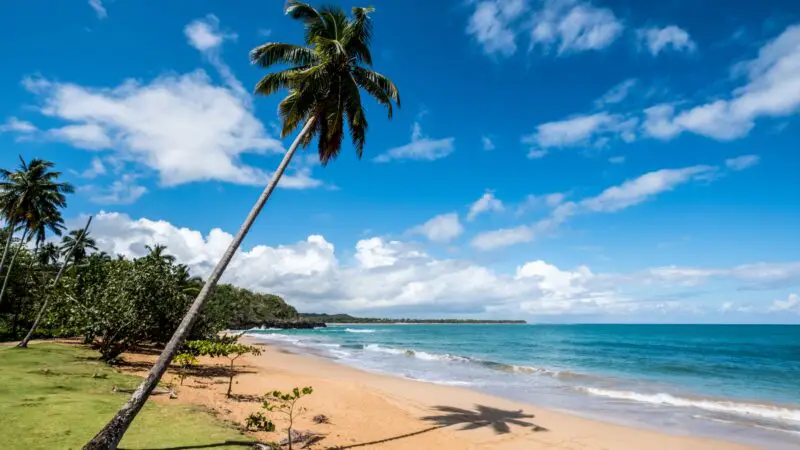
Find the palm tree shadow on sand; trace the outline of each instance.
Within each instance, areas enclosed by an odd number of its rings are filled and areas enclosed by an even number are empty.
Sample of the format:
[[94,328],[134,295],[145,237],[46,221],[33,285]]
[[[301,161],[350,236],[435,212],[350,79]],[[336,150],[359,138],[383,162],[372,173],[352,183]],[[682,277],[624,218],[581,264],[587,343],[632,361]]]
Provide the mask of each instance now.
[[528,429],[534,432],[548,431],[547,429],[527,420],[534,418],[534,414],[525,414],[522,410],[514,411],[503,410],[482,405],[476,405],[474,410],[445,406],[436,406],[432,408],[434,414],[420,418],[433,426],[413,432],[378,440],[336,447],[331,447],[331,450],[341,450],[374,445],[406,438],[422,434],[442,428],[460,425],[459,431],[466,431],[489,427],[497,434],[507,434],[512,432],[511,425]]

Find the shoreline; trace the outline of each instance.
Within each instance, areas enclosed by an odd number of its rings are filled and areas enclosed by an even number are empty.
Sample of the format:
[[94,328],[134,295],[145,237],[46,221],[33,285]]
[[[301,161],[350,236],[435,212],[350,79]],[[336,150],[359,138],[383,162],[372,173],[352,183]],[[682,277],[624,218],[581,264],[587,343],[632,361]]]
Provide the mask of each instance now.
[[[344,435],[361,434],[381,428],[388,438],[394,433],[400,436],[415,430],[424,430],[433,422],[440,425],[424,432],[382,444],[380,448],[405,449],[430,448],[465,449],[517,449],[544,448],[567,449],[683,449],[687,450],[714,449],[726,450],[756,448],[745,444],[691,435],[676,434],[597,420],[578,415],[505,399],[462,387],[445,385],[366,371],[310,354],[299,354],[245,334],[243,342],[261,347],[263,352],[260,357],[247,357],[246,364],[258,368],[258,374],[275,379],[276,373],[291,380],[298,386],[313,385],[316,391],[309,401],[319,392],[324,391],[334,396],[331,400],[335,406],[328,414],[336,424],[341,410],[349,412],[349,419],[356,421]],[[370,414],[354,414],[360,408],[353,398],[355,392],[384,404]],[[322,402],[308,409],[315,413],[317,408],[330,409],[332,405]],[[368,439],[380,440],[379,436],[359,437],[355,440]],[[247,382],[260,384],[269,380],[262,379]],[[403,429],[386,430],[389,424]],[[241,383],[251,375],[242,376]]]

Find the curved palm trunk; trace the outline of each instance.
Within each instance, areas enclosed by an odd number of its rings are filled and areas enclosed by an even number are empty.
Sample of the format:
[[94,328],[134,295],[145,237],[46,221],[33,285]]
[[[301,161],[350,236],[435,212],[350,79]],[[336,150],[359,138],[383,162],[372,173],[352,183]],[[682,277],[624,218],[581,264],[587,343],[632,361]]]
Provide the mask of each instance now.
[[45,294],[45,300],[37,315],[37,316],[31,328],[24,339],[16,346],[20,348],[27,348],[29,342],[38,326],[49,303],[50,298],[53,294],[52,290],[54,290],[61,278],[75,249],[78,245],[80,241],[86,233],[92,221],[92,216],[89,217],[83,231],[79,237],[77,242],[72,247],[66,256],[64,261],[52,284],[51,291]]
[[288,150],[269,183],[258,199],[240,229],[216,266],[156,362],[142,382],[125,405],[120,409],[116,415],[91,441],[84,446],[82,450],[116,450],[124,434],[167,369],[170,362],[201,313],[203,305],[214,290],[221,276],[260,212],[271,195],[304,137],[313,128],[315,118],[310,118]]
[[16,223],[11,223],[11,221],[8,225],[8,235],[7,239],[2,256],[0,260],[0,271],[2,271],[3,266],[4,266],[8,251],[10,247],[12,240]]
[[23,233],[19,247],[17,247],[8,266],[0,292],[0,304],[1,306],[7,286],[8,281],[10,277],[12,268],[19,253],[23,247],[28,230],[26,228]]

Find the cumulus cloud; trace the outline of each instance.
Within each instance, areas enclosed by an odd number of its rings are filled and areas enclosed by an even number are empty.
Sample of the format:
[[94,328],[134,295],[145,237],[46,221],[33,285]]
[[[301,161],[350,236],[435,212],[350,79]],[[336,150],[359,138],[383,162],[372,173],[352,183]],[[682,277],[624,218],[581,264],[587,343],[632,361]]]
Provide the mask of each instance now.
[[554,208],[563,203],[567,195],[566,193],[557,192],[541,195],[528,195],[517,208],[516,213],[518,215],[524,214],[531,210],[544,206],[550,208]]
[[442,243],[449,242],[462,234],[464,230],[457,213],[448,213],[439,215],[431,219],[424,223],[409,230],[410,233],[417,234],[421,234],[431,241]]
[[[647,173],[616,186],[609,187],[598,195],[577,201],[563,202],[564,196],[558,195],[549,198],[551,206],[555,206],[549,216],[531,225],[526,225],[480,233],[472,240],[471,245],[480,250],[489,250],[532,241],[540,234],[552,231],[572,217],[579,214],[610,213],[631,207],[644,202],[660,194],[674,189],[678,186],[696,180],[706,179],[719,169],[714,166],[697,165],[680,169],[664,169]],[[540,200],[534,197],[534,201]]]
[[[270,136],[253,112],[250,97],[220,58],[221,44],[234,35],[221,31],[216,17],[208,16],[190,23],[184,30],[190,44],[202,52],[220,74],[223,84],[215,84],[205,71],[199,70],[184,74],[164,74],[149,82],[129,79],[114,87],[90,87],[38,77],[26,77],[21,84],[39,99],[38,112],[63,123],[37,133],[33,129],[32,134],[43,139],[63,141],[77,148],[101,152],[118,160],[155,171],[162,186],[171,186],[200,181],[219,181],[250,185],[261,185],[269,179],[270,173],[241,161],[244,154],[276,154],[284,151],[280,141]],[[312,178],[310,166],[299,161],[283,178],[280,186],[287,188],[312,188],[322,186],[322,181]],[[142,193],[138,187],[131,192]]]
[[486,191],[480,198],[470,205],[469,211],[467,215],[467,220],[471,221],[481,214],[488,212],[500,212],[504,210],[504,204],[498,199],[497,199],[492,191]]
[[[341,260],[332,244],[321,235],[313,235],[301,242],[273,247],[259,245],[237,252],[222,280],[257,291],[278,293],[302,311],[353,312],[398,311],[452,311],[469,311],[486,314],[494,310],[514,315],[601,312],[602,308],[593,300],[601,295],[612,296],[605,287],[596,289],[591,286],[596,277],[585,267],[563,270],[542,261],[532,261],[522,265],[513,273],[503,273],[463,260],[437,259],[403,242],[374,237],[357,241],[352,260]],[[194,274],[207,277],[233,236],[216,228],[205,235],[196,230],[178,227],[168,222],[148,219],[132,219],[125,214],[104,212],[96,215],[92,231],[100,249],[109,253],[137,257],[147,254],[146,245],[163,244],[180,262],[188,264]]]
[[99,19],[104,19],[108,16],[106,8],[102,5],[102,0],[89,0],[88,3],[90,7],[94,10],[96,14]]
[[112,182],[109,186],[103,187],[92,185],[85,186],[81,190],[89,194],[89,199],[94,203],[106,205],[120,205],[131,204],[135,202],[148,191],[146,187],[139,185],[136,180],[140,177],[133,174],[124,174],[119,179]]
[[596,7],[588,2],[581,2],[574,0],[546,0],[541,10],[537,11],[533,16],[530,35],[532,47],[541,47],[547,52],[553,47],[557,48],[557,53],[562,54],[592,50],[599,50],[607,47],[613,43],[622,33],[624,26],[610,9]]
[[777,37],[762,47],[755,59],[738,64],[735,68],[735,72],[745,74],[747,83],[735,89],[727,99],[719,99],[682,111],[677,111],[674,105],[666,104],[656,105],[646,110],[646,118],[643,129],[649,136],[661,139],[671,139],[684,132],[690,132],[722,141],[737,139],[745,136],[751,131],[759,117],[783,117],[796,113],[800,107],[800,25],[793,25],[788,27]]
[[637,36],[643,48],[646,48],[655,57],[664,50],[692,52],[697,48],[696,44],[691,38],[688,32],[674,25],[670,25],[662,28],[655,27],[645,28],[637,30]]
[[380,163],[385,163],[394,160],[405,160],[432,161],[446,157],[454,151],[454,138],[430,139],[422,134],[421,126],[419,122],[415,122],[412,129],[411,142],[405,145],[393,148],[382,154],[377,156],[374,161]]

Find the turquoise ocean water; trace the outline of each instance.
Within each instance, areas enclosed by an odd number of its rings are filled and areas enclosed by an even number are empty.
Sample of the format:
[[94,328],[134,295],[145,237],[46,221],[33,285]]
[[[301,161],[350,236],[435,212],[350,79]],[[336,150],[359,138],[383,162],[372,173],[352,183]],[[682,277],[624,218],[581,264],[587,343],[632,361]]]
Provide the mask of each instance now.
[[594,418],[680,434],[702,435],[753,444],[769,449],[800,448],[800,326],[716,325],[352,325],[313,330],[250,330],[251,336],[363,369],[429,382],[463,387]]

